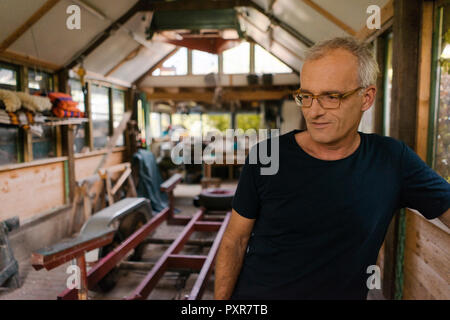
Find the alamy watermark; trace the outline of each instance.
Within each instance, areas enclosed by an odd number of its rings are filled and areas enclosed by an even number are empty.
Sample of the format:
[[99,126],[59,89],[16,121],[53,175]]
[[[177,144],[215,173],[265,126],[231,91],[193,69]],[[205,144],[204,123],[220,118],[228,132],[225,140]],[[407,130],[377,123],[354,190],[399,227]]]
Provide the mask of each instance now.
[[79,6],[77,5],[69,5],[66,10],[66,13],[69,15],[66,20],[66,25],[67,29],[72,30],[80,30],[81,28],[81,11]]
[[[244,164],[247,156],[249,164],[261,164],[260,175],[274,175],[278,172],[279,166],[279,129],[259,129],[258,132],[254,129],[249,129],[244,132],[242,129],[227,129],[224,134],[218,131],[211,132],[205,137],[188,136],[183,137],[177,130],[171,137],[171,141],[177,144],[171,149],[171,158],[173,163],[178,164]],[[246,149],[249,150],[248,155]]]

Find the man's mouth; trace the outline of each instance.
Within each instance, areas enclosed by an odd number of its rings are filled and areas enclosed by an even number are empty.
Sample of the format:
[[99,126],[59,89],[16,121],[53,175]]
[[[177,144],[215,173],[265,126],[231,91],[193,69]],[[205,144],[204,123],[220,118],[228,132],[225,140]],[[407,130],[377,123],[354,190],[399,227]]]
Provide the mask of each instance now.
[[311,122],[311,124],[314,128],[318,128],[318,129],[327,127],[330,123],[328,122]]

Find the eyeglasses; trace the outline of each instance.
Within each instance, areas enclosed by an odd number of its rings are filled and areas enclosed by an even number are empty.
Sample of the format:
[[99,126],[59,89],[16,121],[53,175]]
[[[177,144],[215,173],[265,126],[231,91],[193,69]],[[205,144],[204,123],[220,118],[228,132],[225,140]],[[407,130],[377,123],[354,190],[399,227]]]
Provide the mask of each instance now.
[[335,109],[340,107],[341,100],[346,98],[357,92],[358,90],[363,89],[363,87],[360,87],[348,92],[340,94],[338,93],[331,93],[316,95],[302,91],[302,89],[299,89],[293,93],[293,97],[295,101],[299,106],[304,107],[311,107],[314,99],[317,99],[322,108],[327,109]]

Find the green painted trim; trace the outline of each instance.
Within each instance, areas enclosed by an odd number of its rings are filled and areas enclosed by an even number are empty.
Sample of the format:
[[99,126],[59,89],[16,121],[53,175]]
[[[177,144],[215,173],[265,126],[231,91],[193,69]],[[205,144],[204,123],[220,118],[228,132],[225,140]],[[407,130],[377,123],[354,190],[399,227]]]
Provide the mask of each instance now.
[[399,211],[398,226],[398,237],[396,254],[395,273],[395,287],[394,300],[401,300],[403,297],[404,273],[404,257],[406,234],[406,214],[404,208]]
[[433,28],[432,53],[431,79],[430,94],[430,99],[429,122],[428,128],[427,151],[427,163],[430,167],[434,168],[435,157],[436,135],[436,125],[439,103],[438,78],[440,74],[439,62],[438,58],[441,44],[440,44],[443,15],[443,8],[436,8],[435,6],[434,15],[435,23]]
[[69,195],[70,193],[69,187],[70,189],[69,182],[69,175],[68,160],[65,160],[64,163],[64,179],[65,197],[65,202],[66,204],[70,203]]

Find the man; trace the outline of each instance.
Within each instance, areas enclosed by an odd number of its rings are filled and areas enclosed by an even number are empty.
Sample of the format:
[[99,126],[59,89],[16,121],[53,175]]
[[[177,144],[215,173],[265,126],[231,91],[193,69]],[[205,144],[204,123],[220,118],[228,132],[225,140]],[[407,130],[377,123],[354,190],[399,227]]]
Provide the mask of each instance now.
[[260,175],[261,164],[252,164],[246,159],[233,202],[233,212],[218,253],[216,269],[215,299],[366,299],[367,293],[368,266],[376,264],[376,259],[394,212],[403,207],[417,209],[427,220],[439,217],[446,225],[450,225],[450,185],[429,167],[404,143],[394,139],[373,134],[364,134],[357,131],[362,115],[374,102],[378,67],[369,49],[352,38],[336,38],[316,45],[308,52],[300,76],[301,88],[294,96],[300,106],[307,125],[307,131],[296,130],[276,138],[279,145],[279,171],[274,175]]

